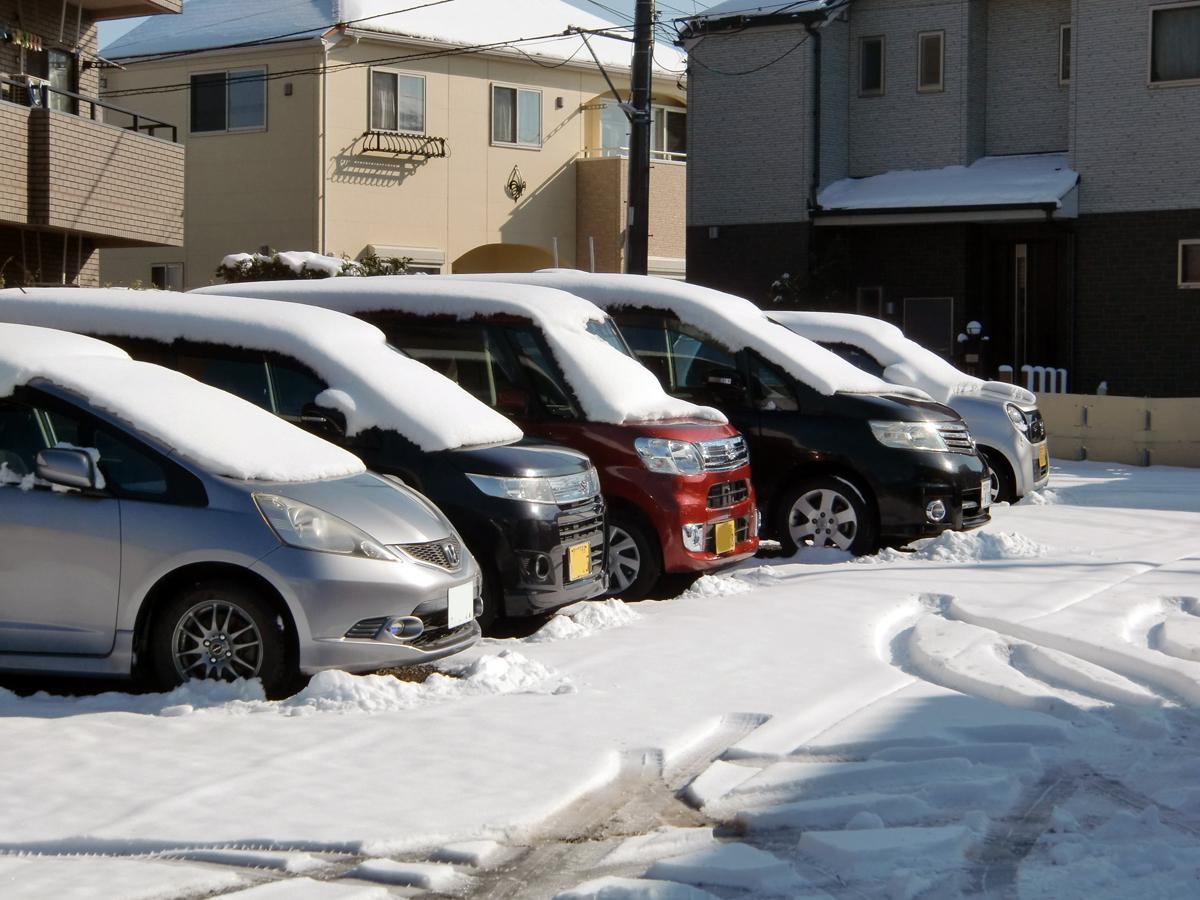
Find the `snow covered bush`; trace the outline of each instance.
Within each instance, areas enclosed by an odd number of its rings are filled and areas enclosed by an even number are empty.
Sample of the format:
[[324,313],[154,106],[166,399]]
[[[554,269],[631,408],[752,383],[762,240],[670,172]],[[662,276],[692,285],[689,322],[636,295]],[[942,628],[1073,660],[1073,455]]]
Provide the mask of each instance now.
[[350,277],[408,274],[409,258],[368,256],[354,262],[345,256],[339,257],[328,256],[306,251],[294,251],[278,252],[264,247],[260,252],[231,254],[225,257],[216,271],[216,276],[226,284],[261,281]]

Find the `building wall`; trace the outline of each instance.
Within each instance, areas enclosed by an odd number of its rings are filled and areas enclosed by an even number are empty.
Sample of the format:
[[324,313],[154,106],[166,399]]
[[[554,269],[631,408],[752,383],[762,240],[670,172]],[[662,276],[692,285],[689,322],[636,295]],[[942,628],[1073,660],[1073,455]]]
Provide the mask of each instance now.
[[[806,221],[810,174],[812,92],[811,81],[811,43],[803,27],[752,29],[729,35],[715,35],[705,38],[689,50],[689,104],[688,227]],[[757,72],[750,71],[770,60],[779,60]]]
[[0,101],[0,222],[23,224],[28,221],[28,132],[29,110],[23,107]]
[[1200,85],[1150,87],[1148,83],[1149,8],[1162,3],[1153,0],[1074,0],[1075,76],[1072,83],[1074,136],[1072,151],[1074,167],[1084,176],[1079,193],[1082,214],[1137,210],[1200,209],[1200,165],[1196,164],[1200,117]]
[[1059,83],[1059,46],[1060,26],[1071,22],[1071,0],[988,0],[987,105],[987,153],[992,155],[1065,151],[1069,141],[1069,88]]
[[849,176],[850,160],[849,124],[850,68],[850,27],[846,17],[840,17],[822,30],[821,136],[820,144],[819,175],[820,188]]
[[[77,32],[76,7],[72,3],[68,8],[64,24],[62,3],[58,0],[0,0],[0,21],[17,28],[39,34],[46,48],[73,51],[78,49],[84,62],[79,75],[79,93],[91,96],[98,95],[99,73],[94,64],[97,57],[97,34],[94,15],[85,10]],[[0,73],[13,74],[21,72],[20,47],[10,43],[0,43]]]
[[[622,272],[624,265],[624,247],[628,189],[629,159],[614,157],[579,160],[575,163],[577,202],[575,265],[586,270],[592,265],[590,239],[594,247],[596,272]],[[686,166],[678,163],[656,162],[651,164],[648,256],[683,261],[685,254]]]

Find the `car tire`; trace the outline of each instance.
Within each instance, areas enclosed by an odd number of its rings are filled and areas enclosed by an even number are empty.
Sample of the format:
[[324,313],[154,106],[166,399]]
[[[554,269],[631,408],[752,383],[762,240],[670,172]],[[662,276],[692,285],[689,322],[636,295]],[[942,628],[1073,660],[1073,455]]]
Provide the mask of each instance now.
[[830,547],[845,550],[858,557],[873,552],[877,546],[876,528],[872,511],[861,491],[851,481],[835,476],[816,476],[798,481],[783,495],[777,509],[775,531],[785,555],[793,555],[803,546]]
[[149,634],[151,673],[158,687],[166,691],[194,678],[228,680],[240,677],[261,679],[265,694],[271,699],[291,694],[301,681],[298,671],[289,659],[286,626],[278,613],[259,593],[236,581],[212,580],[193,584],[165,603],[156,613]]
[[992,487],[992,503],[1005,502],[1013,503],[1017,499],[1013,475],[1007,461],[999,452],[989,448],[980,448],[980,452],[989,468]]
[[609,515],[608,530],[609,596],[631,601],[644,599],[661,579],[663,569],[661,552],[656,535],[652,534],[637,518],[618,512]]

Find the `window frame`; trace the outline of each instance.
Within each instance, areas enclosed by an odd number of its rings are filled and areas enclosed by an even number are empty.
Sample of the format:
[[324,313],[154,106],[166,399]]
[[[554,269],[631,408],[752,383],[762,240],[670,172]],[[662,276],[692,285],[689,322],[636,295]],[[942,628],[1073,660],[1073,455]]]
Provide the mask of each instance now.
[[[916,88],[918,94],[940,93],[945,91],[945,30],[932,30],[917,33],[917,69]],[[939,76],[936,84],[922,85],[923,69],[923,55],[926,38],[930,38],[935,36],[939,39]]]
[[1073,22],[1059,24],[1059,45],[1058,82],[1060,86],[1069,86],[1071,82],[1073,73]]
[[[880,34],[878,35],[864,35],[859,38],[859,64],[858,97],[877,97],[886,95],[886,66],[887,56],[886,35]],[[863,65],[865,44],[869,41],[877,41],[880,46],[880,81],[878,89],[866,90],[863,86],[863,75],[865,70]]]
[[1200,0],[1186,0],[1186,2],[1165,3],[1148,8],[1147,49],[1146,75],[1147,79],[1147,86],[1154,89],[1178,87],[1200,86],[1200,77],[1187,79],[1167,80],[1154,80],[1154,17],[1156,13],[1191,8],[1200,7]]
[[[267,89],[269,70],[267,66],[251,66],[236,68],[229,68],[189,72],[188,127],[188,135],[200,137],[206,136],[263,132],[268,130],[269,114],[269,93]],[[230,127],[230,76],[232,72],[252,72],[260,72],[262,76],[262,125]],[[209,75],[224,75],[225,101],[224,128],[198,131],[195,128],[195,111],[192,99],[193,85],[195,78]]]
[[[389,134],[409,134],[426,135],[428,131],[428,100],[427,89],[428,85],[426,75],[411,72],[391,67],[381,66],[373,66],[368,69],[367,114],[368,130]],[[397,89],[401,78],[411,78],[419,80],[422,84],[421,105],[421,126],[419,130],[393,129],[377,128],[373,120],[373,108],[372,97],[374,77],[376,71],[397,76]],[[399,100],[399,90],[397,96],[396,120],[398,126],[400,120],[398,104]]]
[[[532,88],[510,83],[492,81],[489,87],[489,104],[488,129],[490,146],[527,150],[542,150],[545,138],[544,94],[541,88]],[[515,134],[516,142],[498,141],[495,134],[495,98],[497,89],[510,90],[514,91]],[[520,129],[520,108],[519,97],[522,92],[531,93],[538,95],[539,123],[537,144],[519,141]]]
[[[182,292],[186,290],[184,278],[185,278],[185,266],[184,262],[178,261],[172,262],[152,263],[150,267],[150,282],[156,289]],[[178,270],[178,279],[179,287],[177,288],[166,286],[168,282],[166,276],[169,272],[173,268]],[[155,283],[154,274],[156,269],[164,269],[163,285],[165,286],[159,289]]]
[[1178,243],[1177,285],[1180,290],[1200,290],[1200,281],[1189,282],[1184,280],[1184,270],[1185,248],[1194,247],[1200,252],[1200,238],[1194,239],[1181,239]]

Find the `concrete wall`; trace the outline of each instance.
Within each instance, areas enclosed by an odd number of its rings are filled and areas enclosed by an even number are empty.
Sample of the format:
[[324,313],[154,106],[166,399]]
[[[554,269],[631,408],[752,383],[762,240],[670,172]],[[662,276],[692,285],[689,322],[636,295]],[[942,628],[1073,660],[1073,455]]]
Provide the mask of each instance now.
[[1200,467],[1200,398],[1165,399],[1071,395],[1041,395],[1039,399],[1039,407],[1046,419],[1051,455],[1063,459],[1085,459],[1139,465],[1164,465]]
[[1071,0],[988,0],[987,109],[987,153],[993,155],[1058,151],[1067,151],[1069,139],[1069,86],[1059,84],[1059,46],[1060,26],[1071,22]]
[[1080,202],[1081,214],[1141,210],[1200,209],[1200,166],[1197,162],[1200,131],[1200,84],[1155,87],[1148,84],[1149,8],[1161,4],[1161,0],[1072,0],[1074,22],[1073,133],[1071,148],[1074,167],[1081,172]]

